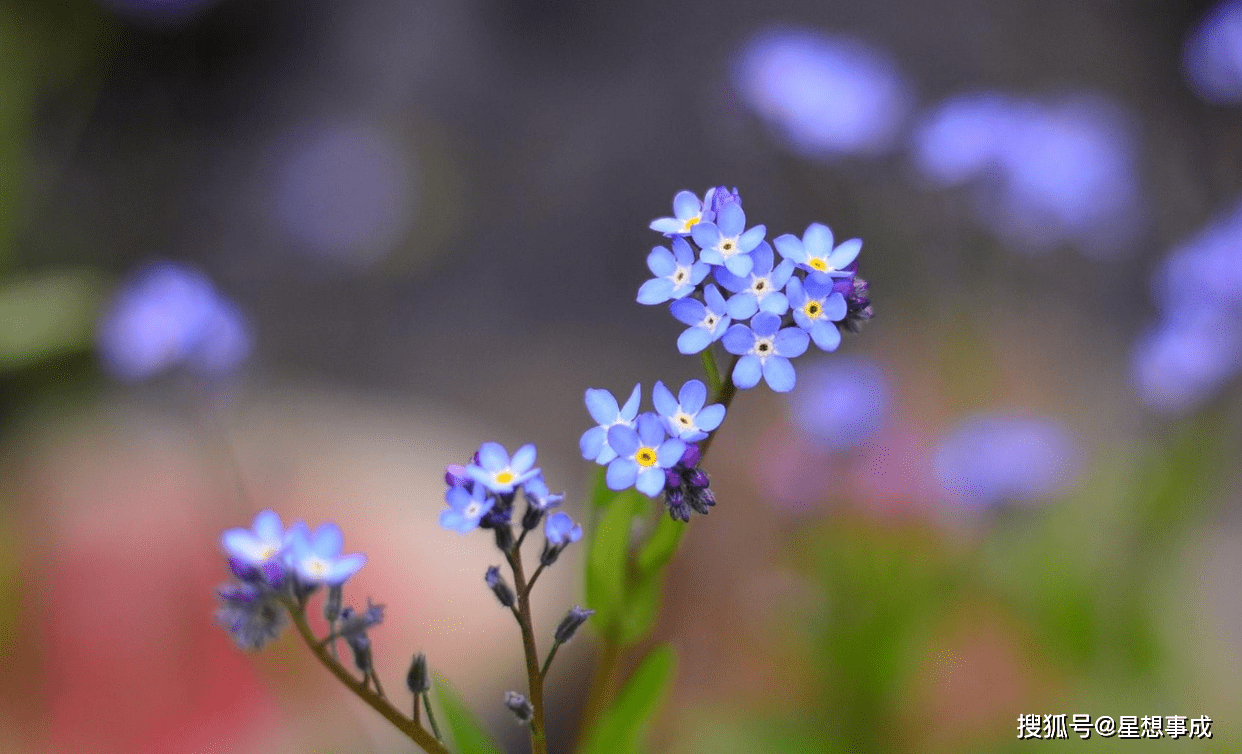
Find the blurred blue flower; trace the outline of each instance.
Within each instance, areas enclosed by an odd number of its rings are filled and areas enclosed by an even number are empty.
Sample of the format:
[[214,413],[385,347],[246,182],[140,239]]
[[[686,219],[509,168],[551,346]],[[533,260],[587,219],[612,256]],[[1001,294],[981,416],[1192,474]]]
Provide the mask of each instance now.
[[793,424],[806,436],[818,444],[829,449],[839,449],[855,447],[871,439],[880,427],[887,415],[890,402],[889,380],[878,363],[861,357],[841,356],[828,360],[813,360],[802,367],[802,387],[791,395],[788,405],[788,415]]
[[654,413],[643,413],[636,418],[637,429],[624,425],[616,425],[608,430],[608,442],[618,456],[608,464],[605,477],[607,488],[618,491],[633,486],[649,497],[654,497],[664,489],[666,476],[664,470],[672,467],[679,461],[687,446],[681,439],[668,437],[664,421]]
[[976,213],[998,236],[1020,248],[1041,251],[1067,242],[1093,255],[1108,255],[1129,249],[1143,228],[1137,164],[1137,142],[1132,118],[1115,103],[1099,96],[1080,95],[1047,101],[1028,100],[993,92],[975,92],[952,97],[924,116],[914,136],[913,157],[923,176],[934,185],[949,186],[977,180]]
[[1214,103],[1231,104],[1242,102],[1242,0],[1227,0],[1214,6],[1187,38],[1185,47],[1183,65],[1190,84],[1201,97]]
[[769,243],[763,242],[752,252],[753,268],[749,275],[741,276],[735,275],[726,268],[716,268],[715,277],[720,284],[734,294],[727,300],[727,312],[732,319],[743,320],[750,318],[760,310],[780,316],[788,312],[789,303],[783,291],[794,270],[794,263],[786,259],[774,267],[774,253]]
[[760,245],[766,233],[766,226],[760,225],[745,229],[746,218],[740,203],[729,203],[722,207],[714,222],[702,222],[693,226],[691,233],[694,240],[701,248],[700,259],[712,265],[722,265],[735,275],[744,276],[751,272],[753,262],[750,252]]
[[333,586],[343,584],[366,564],[366,556],[361,554],[342,555],[343,537],[339,526],[330,522],[322,524],[312,533],[304,523],[300,521],[290,528],[288,547],[290,565],[296,572],[302,584],[325,584]]
[[[1242,308],[1242,200],[1238,202],[1212,220],[1203,230],[1171,251],[1165,261],[1158,265],[1151,284],[1153,300],[1165,312],[1175,312],[1188,307],[1215,307],[1222,306]],[[1193,296],[1178,295],[1187,291],[1193,292]]]
[[555,512],[545,520],[545,536],[549,544],[553,546],[563,546],[578,541],[581,537],[583,532],[581,526],[573,521],[569,515],[563,512]]
[[722,423],[726,412],[725,406],[718,404],[704,407],[707,397],[707,388],[702,381],[696,379],[685,382],[676,399],[662,382],[657,381],[653,390],[653,402],[659,415],[664,418],[669,434],[687,442],[695,442],[704,439]]
[[691,298],[684,298],[673,302],[670,306],[670,311],[676,319],[691,327],[682,332],[677,341],[678,349],[682,354],[690,355],[698,353],[724,335],[731,322],[727,312],[727,302],[714,284],[708,284],[704,290],[704,302]]
[[615,458],[616,454],[607,442],[607,434],[611,427],[618,425],[632,426],[638,411],[641,395],[641,384],[636,384],[624,406],[619,406],[617,400],[609,391],[600,389],[586,389],[585,401],[588,412],[599,425],[586,431],[580,438],[580,449],[584,459],[592,460],[601,465],[606,465]]
[[280,602],[278,592],[260,584],[244,583],[228,583],[218,587],[217,594],[220,604],[214,615],[216,622],[229,633],[237,647],[249,651],[256,651],[279,636],[289,621]]
[[489,442],[481,445],[477,453],[478,458],[477,462],[469,464],[466,468],[469,475],[476,483],[495,493],[505,494],[512,493],[517,487],[541,473],[534,465],[536,458],[536,448],[532,443],[521,447],[510,457],[506,449],[498,443]]
[[785,234],[773,240],[776,248],[784,258],[810,271],[826,274],[833,277],[847,277],[852,274],[844,270],[855,261],[863,244],[860,239],[851,239],[834,248],[833,232],[825,225],[813,222],[806,230],[802,240],[791,234]]
[[543,511],[559,506],[564,499],[564,494],[556,493],[551,493],[541,472],[530,479],[522,485],[523,495],[532,509]]
[[178,263],[159,262],[138,270],[121,284],[100,320],[97,344],[103,367],[116,378],[128,381],[143,380],[182,365],[196,372],[215,377],[230,372],[250,353],[251,341],[248,328],[234,305],[218,295],[210,280],[198,270]]
[[747,389],[754,387],[762,377],[774,392],[788,392],[794,388],[797,376],[789,358],[801,356],[808,347],[809,337],[805,331],[794,327],[781,328],[781,317],[767,312],[760,312],[754,316],[750,326],[735,324],[724,334],[723,343],[728,352],[741,357],[734,368],[732,375],[733,382],[738,388]]
[[1027,502],[1042,500],[1066,490],[1077,479],[1081,449],[1075,437],[1058,422],[1044,418],[981,414],[968,418],[946,433],[939,442],[934,461],[934,472],[943,488],[964,504],[978,508],[1003,503]]
[[461,533],[466,533],[478,527],[483,516],[491,511],[496,501],[482,484],[475,484],[468,488],[464,486],[452,486],[446,492],[445,499],[450,508],[439,513],[439,522],[442,527]]
[[835,351],[841,342],[841,335],[836,322],[844,319],[847,313],[846,300],[842,294],[834,290],[834,279],[812,273],[804,282],[797,278],[790,279],[786,288],[795,323],[809,334],[819,348],[827,352]]
[[734,86],[746,104],[797,152],[812,158],[829,158],[843,154],[878,154],[889,150],[910,108],[910,88],[894,61],[881,49],[854,38],[825,34],[809,29],[779,28],[762,31],[747,41],[738,55],[733,74]]
[[225,531],[221,537],[221,545],[228,555],[249,566],[260,567],[284,554],[286,542],[286,531],[278,514],[270,509],[259,512],[255,517],[251,528],[233,528]]
[[663,303],[671,299],[680,299],[691,293],[706,276],[712,267],[708,263],[695,260],[693,249],[685,239],[676,235],[672,240],[672,252],[661,246],[654,247],[647,258],[648,266],[655,278],[647,281],[640,287],[637,298],[638,303],[650,305]]
[[648,225],[651,229],[669,236],[681,236],[688,235],[697,223],[714,219],[714,212],[712,208],[712,197],[715,190],[709,188],[702,201],[691,191],[681,191],[676,194],[673,201],[674,216],[656,219]]
[[319,255],[360,264],[371,263],[388,254],[408,231],[413,212],[413,170],[407,154],[391,137],[370,126],[326,122],[310,125],[281,143],[271,186],[271,215],[282,231],[302,248]]

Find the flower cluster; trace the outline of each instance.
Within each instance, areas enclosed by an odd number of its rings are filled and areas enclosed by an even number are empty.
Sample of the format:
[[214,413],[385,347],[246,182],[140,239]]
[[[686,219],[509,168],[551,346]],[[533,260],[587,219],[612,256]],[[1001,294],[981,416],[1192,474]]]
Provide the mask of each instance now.
[[[221,543],[237,581],[223,585],[217,590],[221,605],[216,614],[216,621],[228,631],[237,645],[243,649],[256,650],[278,637],[286,624],[286,606],[303,603],[315,591],[326,585],[330,594],[324,609],[330,623],[353,614],[351,608],[341,608],[341,587],[367,562],[363,554],[342,554],[343,538],[339,526],[329,522],[312,531],[303,521],[297,521],[286,530],[275,511],[265,510],[256,515],[251,529],[235,528],[223,533]],[[365,620],[345,620],[339,635],[352,645],[366,643],[365,630],[382,619],[382,606],[368,606]]]
[[[648,256],[648,266],[654,276],[640,287],[637,302],[652,305],[669,302],[672,315],[688,327],[678,338],[678,350],[685,354],[699,353],[718,340],[736,358],[731,377],[736,388],[752,388],[762,379],[776,392],[791,391],[797,378],[790,360],[804,353],[812,340],[823,351],[835,351],[841,340],[840,329],[856,332],[862,322],[872,317],[867,282],[857,276],[856,259],[863,243],[855,238],[836,245],[831,229],[813,222],[801,238],[786,233],[767,243],[765,225],[748,226],[738,191],[720,187],[707,191],[702,200],[685,190],[674,197],[674,217],[656,219],[650,227],[669,236],[671,249],[657,245]],[[608,456],[597,432],[592,442]]]
[[[698,380],[690,380],[683,385],[676,397],[659,381],[651,393],[656,412],[638,413],[642,385],[636,385],[623,407],[608,390],[588,389],[585,395],[587,409],[598,424],[585,432],[580,439],[580,449],[584,458],[607,466],[605,480],[609,489],[621,491],[633,486],[651,498],[663,492],[671,517],[688,521],[690,508],[705,514],[715,500],[708,489],[707,475],[698,468],[699,452],[694,442],[705,440],[724,420],[726,409],[722,404],[704,405],[708,398],[706,385]],[[685,481],[692,476],[693,483]]]

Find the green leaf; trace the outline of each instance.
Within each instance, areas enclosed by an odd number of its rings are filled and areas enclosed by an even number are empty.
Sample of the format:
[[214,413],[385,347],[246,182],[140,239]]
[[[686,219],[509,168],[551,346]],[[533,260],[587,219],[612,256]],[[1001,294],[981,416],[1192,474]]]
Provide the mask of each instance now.
[[648,501],[642,494],[631,489],[620,492],[608,492],[609,497],[595,523],[587,557],[586,588],[587,606],[597,611],[593,623],[605,636],[615,631],[626,601],[627,563],[631,525],[634,518],[646,508]]
[[647,635],[653,626],[659,609],[663,578],[661,573],[657,572],[631,582],[628,586],[625,608],[621,613],[616,636],[622,646],[635,644]]
[[434,676],[434,689],[448,727],[449,732],[459,754],[500,754],[501,750],[476,719],[464,702],[440,676]]
[[662,698],[674,672],[675,654],[670,645],[662,644],[652,649],[643,660],[620,691],[612,705],[602,714],[587,738],[580,754],[636,754],[639,750],[643,731]]
[[40,360],[90,348],[94,325],[104,285],[94,274],[81,271],[59,271],[21,279],[9,280],[0,285],[0,372],[24,367]]
[[643,576],[653,574],[667,565],[676,552],[687,529],[687,524],[662,514],[658,523],[647,541],[641,549],[636,560],[637,572]]

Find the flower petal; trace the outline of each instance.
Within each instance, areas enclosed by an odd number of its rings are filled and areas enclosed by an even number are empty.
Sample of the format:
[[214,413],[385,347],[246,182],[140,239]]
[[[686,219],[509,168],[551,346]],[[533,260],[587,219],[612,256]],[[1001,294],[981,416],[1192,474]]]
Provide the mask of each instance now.
[[766,227],[763,225],[758,225],[749,229],[740,236],[738,244],[740,251],[745,252],[750,252],[757,249],[766,247],[771,251],[771,246],[763,242],[764,237],[766,233]]
[[485,442],[480,447],[478,452],[479,456],[479,460],[478,465],[485,470],[493,472],[501,470],[508,466],[510,462],[509,455],[505,448],[498,443],[492,442]]
[[726,314],[726,303],[724,298],[717,287],[713,284],[708,284],[704,289],[704,300],[707,309],[720,316]]
[[340,554],[343,544],[343,537],[340,527],[332,522],[326,522],[317,528],[312,536],[311,549],[314,553],[324,559],[333,558]]
[[[691,265],[695,262],[693,249],[682,235],[672,238],[671,246],[676,265]],[[671,269],[670,272],[664,274],[671,274]]]
[[243,528],[235,528],[224,532],[221,538],[221,544],[224,550],[233,556],[252,565],[260,564],[266,560],[265,556],[268,546],[251,531]]
[[789,308],[789,302],[785,294],[778,291],[767,294],[759,304],[759,308],[766,312],[781,316],[785,314]]
[[608,444],[620,457],[628,457],[633,455],[640,445],[639,436],[636,430],[626,425],[615,425],[608,429]]
[[794,368],[788,359],[781,356],[771,356],[765,362],[762,369],[764,378],[771,389],[776,392],[790,392],[796,384],[796,376]]
[[774,239],[773,243],[783,258],[791,260],[797,263],[805,263],[808,258],[805,249],[801,240],[791,234],[785,234]]
[[756,336],[761,337],[770,337],[777,333],[781,322],[781,318],[774,314],[767,312],[760,312],[754,316],[751,322],[751,326]]
[[682,410],[691,415],[695,414],[702,408],[707,396],[707,390],[705,385],[701,380],[691,379],[684,384],[679,392],[678,399]]
[[670,305],[670,313],[678,320],[687,325],[696,325],[705,318],[707,311],[702,302],[695,299],[686,298],[675,301]]
[[647,264],[652,274],[658,277],[664,277],[673,274],[677,266],[673,253],[666,248],[661,246],[656,246],[650,252],[647,258]]
[[808,227],[803,237],[803,245],[808,258],[813,257],[827,257],[833,250],[833,235],[831,230],[825,225],[818,223],[812,223]]
[[652,221],[649,225],[649,229],[668,235],[680,233],[685,224],[675,218],[669,218],[665,217]]
[[710,345],[713,339],[712,334],[703,328],[697,327],[691,327],[682,332],[677,341],[677,344],[679,352],[686,355],[690,355],[698,353]]
[[616,399],[609,391],[601,389],[587,389],[585,393],[585,404],[591,416],[598,424],[606,426],[615,422],[619,415],[619,409]]
[[667,433],[664,422],[658,415],[651,413],[645,413],[637,417],[637,433],[642,445],[653,447],[659,445],[667,437]]
[[337,585],[341,584],[350,578],[366,564],[368,558],[363,554],[350,554],[340,558],[331,565],[324,577],[324,582],[330,585]]
[[749,319],[759,310],[759,304],[757,298],[754,293],[746,292],[736,294],[727,301],[727,307],[726,311],[731,318],[739,320]]
[[673,209],[675,217],[681,220],[685,220],[699,214],[702,208],[701,203],[696,194],[690,191],[680,191],[675,196],[673,200]]
[[258,513],[253,522],[253,530],[259,539],[270,543],[279,544],[283,539],[285,531],[279,516],[275,511],[267,509]]
[[605,445],[607,437],[607,430],[602,426],[595,426],[584,432],[580,439],[580,450],[583,458],[587,460],[593,460],[598,456]]
[[628,422],[632,421],[636,415],[641,398],[641,383],[637,383],[632,390],[624,405],[620,408],[619,418]]
[[677,438],[669,438],[661,443],[658,447],[657,452],[657,461],[660,468],[666,469],[675,465],[680,459],[684,453],[686,446],[685,442]]
[[757,357],[748,354],[743,356],[737,363],[732,374],[733,383],[739,388],[746,389],[754,387],[758,382],[762,373],[761,363]]
[[743,277],[750,275],[753,269],[753,260],[749,254],[743,253],[739,253],[724,260],[724,264],[728,271],[736,275]]
[[722,423],[726,413],[725,407],[721,404],[715,404],[705,407],[696,415],[696,424],[698,428],[706,432],[714,431]]
[[608,488],[615,491],[623,490],[633,485],[638,473],[638,464],[631,459],[618,457],[608,464],[605,480]]
[[666,417],[675,415],[679,408],[678,401],[661,381],[657,381],[653,389],[652,398],[654,406],[659,414]]
[[664,489],[665,477],[664,471],[658,468],[652,467],[645,469],[637,475],[635,487],[641,492],[649,497],[655,497]]
[[747,354],[754,345],[755,339],[754,334],[750,328],[741,324],[735,324],[728,329],[723,336],[722,343],[728,352],[735,355]]
[[733,293],[737,293],[746,289],[750,286],[750,282],[749,278],[736,276],[725,267],[716,267],[714,276],[717,282],[727,290]]
[[840,270],[854,261],[861,251],[862,243],[861,239],[852,239],[843,243],[832,252],[828,259],[829,265],[835,269]]
[[537,450],[535,444],[526,444],[519,448],[513,455],[510,466],[514,473],[519,476],[525,475],[534,465],[537,455]]
[[[715,248],[719,242],[721,235],[717,227],[714,223],[701,223],[692,226],[691,235],[696,244],[704,251]],[[710,261],[703,257],[706,261]]]
[[719,235],[726,237],[736,237],[743,233],[745,222],[745,215],[740,205],[736,204],[728,204],[718,212],[715,223],[719,230]]
[[637,303],[648,305],[654,305],[666,302],[673,297],[675,285],[671,280],[662,277],[647,280],[640,287],[636,299]]
[[810,335],[818,347],[827,352],[833,352],[839,347],[841,340],[841,336],[838,328],[831,322],[822,320],[817,322],[810,330]]
[[823,301],[823,310],[826,317],[831,320],[836,321],[842,320],[847,315],[847,304],[843,296],[839,293],[834,293]]
[[809,336],[804,330],[797,328],[785,328],[775,335],[773,342],[777,355],[788,358],[802,355],[807,349],[809,342]]

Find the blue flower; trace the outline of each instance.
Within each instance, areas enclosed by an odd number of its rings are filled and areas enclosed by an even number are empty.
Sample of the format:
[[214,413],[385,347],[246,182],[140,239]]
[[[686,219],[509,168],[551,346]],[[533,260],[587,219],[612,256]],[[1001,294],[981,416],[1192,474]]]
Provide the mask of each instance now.
[[673,302],[670,306],[670,311],[676,319],[691,326],[679,336],[677,343],[680,353],[689,355],[697,353],[723,336],[731,321],[727,311],[726,301],[714,284],[708,284],[704,290],[704,303],[692,298],[684,298]]
[[621,490],[634,486],[649,497],[654,497],[664,489],[666,475],[664,470],[673,466],[681,457],[685,449],[685,444],[682,440],[668,437],[663,421],[656,414],[645,413],[637,417],[637,430],[625,425],[613,426],[608,433],[608,443],[618,455],[607,467],[606,482],[609,489]]
[[463,486],[456,486],[448,489],[445,497],[450,509],[440,512],[439,522],[442,527],[461,533],[469,532],[478,526],[482,517],[493,509],[496,499],[488,494],[486,488],[480,484],[475,484],[471,490]]
[[674,217],[660,218],[651,222],[649,226],[652,230],[669,235],[688,235],[694,226],[705,220],[711,220],[705,214],[710,214],[710,209],[705,213],[705,209],[709,209],[713,190],[709,190],[702,201],[691,191],[681,191],[676,194],[673,201]]
[[782,316],[788,309],[788,299],[782,291],[795,269],[793,261],[784,260],[773,270],[774,256],[771,246],[765,242],[759,245],[752,254],[754,266],[751,273],[744,277],[735,276],[725,268],[716,268],[716,279],[727,289],[735,294],[728,299],[727,308],[730,317],[736,320],[748,319],[761,310]]
[[488,442],[479,447],[478,461],[467,466],[467,472],[474,481],[486,487],[493,492],[503,494],[512,493],[516,487],[539,474],[540,470],[534,467],[536,456],[536,447],[532,444],[524,445],[515,452],[511,459],[506,449],[498,443]]
[[724,406],[719,404],[703,407],[707,397],[707,389],[703,382],[696,380],[690,380],[683,385],[676,399],[661,381],[656,383],[653,392],[653,401],[658,413],[664,418],[669,433],[687,442],[694,442],[704,439],[722,423],[726,410]]
[[523,494],[530,507],[540,511],[544,511],[559,506],[564,499],[564,494],[555,494],[551,493],[541,473],[529,480],[522,486]]
[[761,312],[754,316],[750,327],[736,323],[724,334],[723,343],[728,352],[741,356],[732,373],[733,382],[738,388],[747,389],[755,386],[762,377],[773,391],[787,392],[793,389],[797,377],[789,358],[801,355],[808,347],[809,335],[799,328],[780,328],[781,318],[771,313]]
[[556,512],[547,518],[545,522],[545,537],[550,545],[562,547],[571,543],[576,542],[581,538],[583,532],[581,526],[573,521],[569,515],[563,512]]
[[1201,97],[1216,104],[1228,104],[1242,102],[1242,2],[1226,0],[1214,6],[1187,39],[1184,52],[1183,66],[1192,86]]
[[938,446],[935,457],[935,473],[942,486],[968,506],[980,507],[1009,502],[1031,502],[1050,497],[1063,491],[1073,483],[1078,475],[1081,448],[1076,438],[1060,423],[1047,418],[983,414],[970,417],[945,434]]
[[321,525],[312,534],[303,522],[299,522],[290,528],[289,545],[290,564],[303,584],[317,584],[340,585],[354,575],[366,562],[366,556],[361,554],[341,555],[343,537],[340,528],[334,523],[329,522]]
[[851,274],[844,269],[857,258],[862,246],[862,241],[858,239],[851,239],[834,248],[833,232],[826,226],[818,223],[811,223],[801,239],[791,234],[782,235],[774,240],[776,248],[786,260],[791,260],[805,269],[835,277],[847,277]]
[[722,207],[715,222],[702,222],[695,225],[690,233],[702,250],[700,256],[702,261],[715,265],[725,265],[734,275],[745,276],[751,272],[754,263],[749,253],[758,246],[766,234],[766,228],[761,224],[745,230],[745,215],[739,203],[729,203]]
[[632,426],[637,413],[641,396],[641,384],[637,384],[633,389],[631,394],[623,407],[618,407],[617,401],[609,391],[600,389],[586,389],[585,402],[589,412],[598,425],[586,431],[580,439],[580,448],[583,458],[604,465],[616,458],[616,454],[607,442],[607,433],[612,426],[619,425]]
[[800,388],[789,397],[788,416],[794,426],[818,446],[833,450],[856,447],[875,436],[888,415],[891,391],[889,378],[878,363],[858,357],[848,356],[813,360],[801,367]]
[[647,281],[640,287],[637,298],[638,303],[650,305],[659,304],[672,299],[680,299],[689,294],[706,276],[710,269],[710,265],[704,262],[696,262],[693,250],[684,238],[677,236],[672,239],[672,252],[661,246],[654,247],[648,257],[648,267],[656,277]]
[[841,334],[835,323],[845,318],[847,311],[847,304],[844,295],[834,290],[834,279],[813,273],[803,282],[796,278],[789,281],[787,291],[795,322],[799,327],[808,332],[816,344],[824,351],[835,351],[841,340]]
[[278,514],[271,510],[264,510],[256,515],[251,529],[235,528],[225,531],[221,538],[221,545],[229,555],[248,566],[261,567],[275,560],[285,551],[286,533]]

